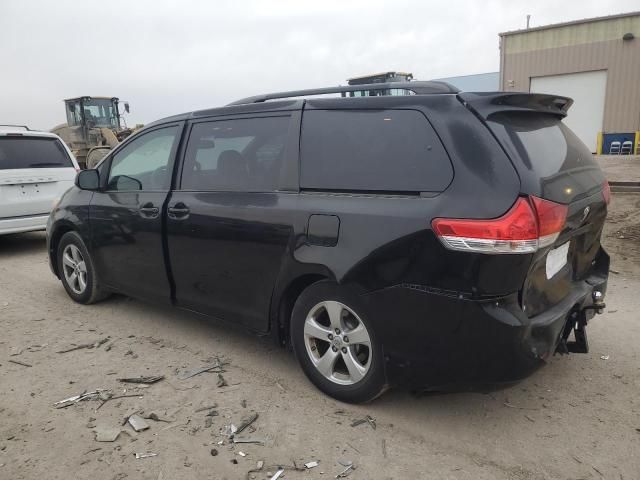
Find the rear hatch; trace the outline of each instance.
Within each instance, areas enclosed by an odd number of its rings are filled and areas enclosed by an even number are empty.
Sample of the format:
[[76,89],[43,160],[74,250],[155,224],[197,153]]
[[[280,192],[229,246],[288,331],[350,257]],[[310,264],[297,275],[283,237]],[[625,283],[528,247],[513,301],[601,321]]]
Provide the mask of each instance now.
[[527,276],[522,287],[522,305],[528,316],[535,316],[563,300],[578,282],[586,280],[593,275],[606,275],[608,267],[607,257],[601,250],[600,240],[606,216],[609,191],[603,173],[587,147],[562,121],[571,103],[570,99],[545,95],[511,94],[494,95],[492,99],[484,97],[474,105],[473,98],[469,103],[484,119],[511,159],[520,177],[522,195],[537,197],[554,203],[546,203],[560,215],[567,215],[559,234],[535,253]]
[[20,134],[8,134],[0,136],[0,219],[44,215],[49,214],[54,201],[62,195],[74,182],[76,171],[69,155],[59,139],[51,137],[39,137]]

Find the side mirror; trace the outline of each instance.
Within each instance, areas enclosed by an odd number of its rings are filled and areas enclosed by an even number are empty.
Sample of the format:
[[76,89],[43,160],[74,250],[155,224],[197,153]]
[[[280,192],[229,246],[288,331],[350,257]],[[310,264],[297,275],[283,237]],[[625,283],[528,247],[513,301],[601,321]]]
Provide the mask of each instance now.
[[99,189],[100,183],[99,173],[96,169],[81,170],[77,175],[75,184],[79,188],[83,190],[87,190],[94,191]]
[[130,107],[128,102],[126,102],[125,101],[124,106],[126,113],[130,113]]

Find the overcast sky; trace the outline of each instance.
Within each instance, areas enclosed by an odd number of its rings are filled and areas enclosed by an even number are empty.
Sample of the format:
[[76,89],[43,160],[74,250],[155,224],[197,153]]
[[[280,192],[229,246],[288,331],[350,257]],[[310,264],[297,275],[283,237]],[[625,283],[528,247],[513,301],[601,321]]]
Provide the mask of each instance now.
[[192,1],[129,0],[125,1],[58,1],[0,0],[0,123],[19,123],[45,130],[65,121],[62,99],[81,95],[116,96],[131,103],[130,123],[146,123],[168,115],[225,104],[237,98],[272,91],[344,84],[347,78],[381,71],[396,70],[413,72],[417,80],[494,71],[499,70],[498,32],[524,28],[527,14],[532,14],[531,26],[637,10],[637,0],[600,0],[594,3],[581,0],[538,0],[534,2],[511,0],[457,1],[395,0],[385,2],[372,0]]

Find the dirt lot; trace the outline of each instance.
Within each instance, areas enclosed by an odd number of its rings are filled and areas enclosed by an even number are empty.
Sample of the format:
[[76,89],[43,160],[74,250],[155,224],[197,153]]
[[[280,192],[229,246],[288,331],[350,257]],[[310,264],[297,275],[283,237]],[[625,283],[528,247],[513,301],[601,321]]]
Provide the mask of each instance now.
[[[287,470],[282,479],[332,478],[345,468],[337,461],[352,461],[357,468],[348,477],[355,479],[640,479],[640,195],[615,194],[605,242],[613,258],[606,312],[590,325],[591,354],[554,357],[548,366],[517,386],[489,394],[471,393],[418,396],[397,390],[366,406],[344,405],[322,395],[307,382],[291,354],[230,326],[208,322],[197,316],[120,297],[87,308],[73,303],[48,269],[43,233],[0,238],[0,479],[218,479],[269,478],[278,465],[299,465],[316,459],[320,466],[304,472]],[[266,444],[229,445],[220,430],[254,412],[260,416],[243,434],[264,439]],[[216,357],[229,362],[223,374],[228,386],[218,387],[218,373],[204,373],[181,381],[175,371],[208,364]],[[56,410],[54,402],[94,389],[107,389],[118,395],[135,395],[109,401],[89,400]],[[151,428],[136,434],[122,419],[139,410],[170,422],[147,420]],[[167,378],[145,388],[119,382],[116,378],[163,374]],[[123,428],[117,441],[110,443],[96,442],[94,430],[104,427]],[[108,336],[109,340],[98,347],[55,353],[78,344],[95,342]],[[374,417],[377,429],[366,423],[352,427],[353,420],[367,415]],[[218,416],[205,416],[210,410],[196,411],[216,403]],[[157,452],[155,457],[135,459],[135,452]],[[266,463],[263,471],[248,474],[260,459]]]

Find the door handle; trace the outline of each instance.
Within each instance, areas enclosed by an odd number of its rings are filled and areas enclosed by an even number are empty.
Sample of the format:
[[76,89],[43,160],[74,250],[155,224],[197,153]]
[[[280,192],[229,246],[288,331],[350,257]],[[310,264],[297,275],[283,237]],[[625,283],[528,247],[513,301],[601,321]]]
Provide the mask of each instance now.
[[141,215],[142,216],[146,218],[157,218],[159,214],[159,208],[154,206],[151,202],[148,202],[141,206],[139,210]]
[[168,217],[172,219],[179,220],[185,219],[189,217],[190,210],[184,203],[179,202],[173,206],[168,208],[167,213],[168,211]]

